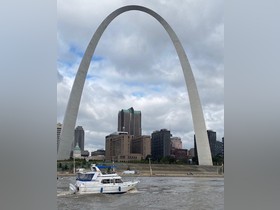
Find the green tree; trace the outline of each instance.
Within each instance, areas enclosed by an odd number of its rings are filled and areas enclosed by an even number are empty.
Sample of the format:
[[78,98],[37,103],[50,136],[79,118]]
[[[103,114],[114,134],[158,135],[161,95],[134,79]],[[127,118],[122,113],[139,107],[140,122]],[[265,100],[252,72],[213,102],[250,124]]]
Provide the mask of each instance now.
[[192,160],[192,164],[194,165],[198,165],[198,158],[197,157],[193,157]]
[[221,154],[220,154],[216,155],[216,156],[212,158],[213,164],[214,165],[222,165],[224,162],[224,156]]
[[67,162],[63,167],[64,172],[65,171],[69,169]]

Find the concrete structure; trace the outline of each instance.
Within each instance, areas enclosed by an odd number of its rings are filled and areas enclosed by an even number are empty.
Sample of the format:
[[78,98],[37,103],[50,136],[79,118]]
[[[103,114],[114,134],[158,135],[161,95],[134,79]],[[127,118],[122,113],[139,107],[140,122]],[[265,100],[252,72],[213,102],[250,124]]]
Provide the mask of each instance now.
[[62,128],[62,124],[61,123],[57,123],[57,151],[58,153],[59,141]]
[[197,138],[197,151],[200,165],[212,165],[211,153],[207,139],[206,127],[201,104],[192,70],[183,47],[174,31],[166,21],[159,15],[155,12],[145,7],[134,5],[130,5],[119,8],[106,17],[97,29],[92,38],[87,48],[83,57],[76,76],[70,95],[64,118],[63,125],[58,152],[58,160],[68,159],[70,157],[71,145],[73,141],[73,137],[72,133],[75,126],[82,93],[89,66],[92,60],[93,54],[98,43],[103,33],[112,20],[122,13],[133,10],[136,10],[144,12],[155,18],[164,28],[170,37],[178,55],[182,68],[188,92],[194,128]]
[[129,135],[133,135],[137,137],[137,136],[141,136],[142,132],[141,123],[141,111],[137,111],[132,108],[134,107],[132,107],[127,110],[126,110],[123,109],[119,111],[118,116],[118,131],[127,132],[128,132]]
[[171,139],[170,141],[171,134],[169,130],[165,129],[161,129],[160,131],[154,131],[151,136],[151,153],[152,157],[154,160],[158,160],[164,157],[172,155],[171,154]]
[[216,132],[212,130],[207,130],[207,132],[210,148],[212,158],[213,157],[215,157],[216,153]]
[[[210,147],[211,155],[212,158],[215,157],[216,153],[216,132],[212,130],[207,130],[207,134]],[[194,145],[195,153],[195,157],[198,158],[197,148],[196,135],[194,135]],[[198,161],[199,163],[199,158]]]
[[139,161],[143,158],[142,154],[135,154],[131,153],[128,155],[120,155],[116,156],[116,159],[114,159],[118,162],[128,162],[135,161]]

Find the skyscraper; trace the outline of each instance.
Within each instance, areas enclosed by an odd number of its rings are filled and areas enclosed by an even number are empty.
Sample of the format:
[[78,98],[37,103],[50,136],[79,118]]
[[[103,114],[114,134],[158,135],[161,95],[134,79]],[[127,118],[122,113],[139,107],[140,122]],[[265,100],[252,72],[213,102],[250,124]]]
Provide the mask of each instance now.
[[160,131],[155,131],[152,133],[151,144],[151,153],[153,160],[160,159],[163,157],[168,156],[171,154],[171,139],[170,141],[171,134],[169,130],[165,129],[161,129]]
[[216,153],[216,132],[211,130],[207,130],[207,133],[209,141],[210,148],[211,152],[212,158],[215,157]]
[[74,142],[73,146],[74,148],[77,144],[78,142],[78,145],[82,152],[83,150],[84,152],[84,130],[82,126],[77,126],[75,130],[74,138]]
[[141,122],[141,111],[137,111],[132,108],[134,107],[132,107],[127,110],[122,109],[118,114],[118,131],[124,132],[128,132],[129,135],[137,136],[141,136],[142,135]]
[[220,155],[218,156],[223,156],[223,143],[220,141],[216,141],[215,156]]

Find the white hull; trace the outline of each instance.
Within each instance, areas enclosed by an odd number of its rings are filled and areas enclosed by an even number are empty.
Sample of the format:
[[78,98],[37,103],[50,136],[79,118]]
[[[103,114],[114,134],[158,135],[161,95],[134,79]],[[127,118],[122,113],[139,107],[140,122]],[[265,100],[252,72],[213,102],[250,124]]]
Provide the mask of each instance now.
[[125,193],[135,188],[138,183],[138,181],[134,181],[136,182],[126,182],[119,184],[104,184],[100,185],[99,183],[77,183],[74,185],[70,184],[70,187],[71,191],[77,194],[88,194],[107,193],[112,193],[110,194],[117,193]]

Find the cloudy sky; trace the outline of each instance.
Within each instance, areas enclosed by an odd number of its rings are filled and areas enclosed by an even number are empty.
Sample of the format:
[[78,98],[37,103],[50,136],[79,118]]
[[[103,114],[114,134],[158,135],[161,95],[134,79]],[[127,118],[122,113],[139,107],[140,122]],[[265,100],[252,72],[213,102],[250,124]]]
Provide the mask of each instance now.
[[[187,90],[179,60],[172,42],[163,28],[154,18],[145,13],[138,11],[129,11],[115,18],[105,31],[98,44],[90,66],[84,88],[76,125],[82,125],[85,131],[85,149],[92,151],[103,148],[105,149],[105,136],[117,130],[117,123],[118,111],[132,107],[136,110],[140,110],[142,114],[142,134],[149,135],[155,130],[166,128],[170,130],[173,136],[181,137],[184,149],[193,147],[193,126]],[[192,68],[203,108],[207,128],[217,132],[217,140],[221,140],[224,135],[224,43],[224,27],[223,0],[204,1],[200,0],[178,0],[174,1],[160,0],[153,1],[143,0],[113,0],[109,1],[89,0],[57,0],[57,44],[58,48],[57,67],[57,121],[62,123],[72,84],[84,52],[90,40],[100,23],[112,12],[122,6],[133,4],[145,6],[153,10],[163,17],[171,26],[179,38],[185,50]]]

